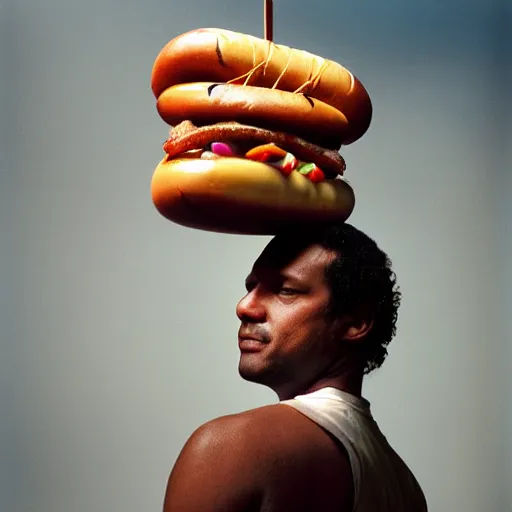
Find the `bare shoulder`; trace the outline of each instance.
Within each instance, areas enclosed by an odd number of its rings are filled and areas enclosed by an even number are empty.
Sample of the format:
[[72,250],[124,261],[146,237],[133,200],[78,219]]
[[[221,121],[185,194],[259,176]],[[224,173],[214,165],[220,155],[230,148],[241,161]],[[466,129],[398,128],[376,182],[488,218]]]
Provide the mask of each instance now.
[[169,477],[164,502],[164,512],[213,512],[226,510],[237,511],[246,511],[259,510],[258,505],[261,494],[261,483],[258,477],[258,462],[254,457],[255,451],[243,427],[245,422],[241,415],[229,415],[208,422],[196,429],[188,439],[178,457]]
[[[271,405],[236,414],[224,416],[208,422],[200,427],[191,435],[180,454],[170,475],[165,499],[164,512],[215,511],[219,510],[248,511],[293,509],[299,511],[314,510],[319,504],[317,499],[333,501],[333,510],[344,511],[340,504],[349,498],[351,487],[351,474],[348,462],[333,440],[315,424],[294,409],[284,405]],[[331,508],[325,504],[322,509],[327,511]]]

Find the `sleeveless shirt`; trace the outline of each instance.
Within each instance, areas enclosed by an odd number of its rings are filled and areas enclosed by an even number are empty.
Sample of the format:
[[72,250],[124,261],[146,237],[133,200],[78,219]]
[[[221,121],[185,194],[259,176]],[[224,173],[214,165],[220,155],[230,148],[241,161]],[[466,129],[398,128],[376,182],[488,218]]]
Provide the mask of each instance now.
[[352,471],[354,488],[354,506],[351,512],[427,512],[427,507],[423,491],[409,468],[390,445],[373,418],[368,401],[332,387],[327,387],[317,391],[278,402],[294,408],[326,430],[341,442],[348,454]]

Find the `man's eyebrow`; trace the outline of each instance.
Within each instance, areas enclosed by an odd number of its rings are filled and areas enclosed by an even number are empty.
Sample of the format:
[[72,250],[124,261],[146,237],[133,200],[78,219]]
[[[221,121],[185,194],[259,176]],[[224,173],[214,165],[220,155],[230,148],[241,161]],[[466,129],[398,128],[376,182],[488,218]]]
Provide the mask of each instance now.
[[303,283],[304,279],[299,272],[279,271],[277,274],[281,280],[291,281],[299,283]]
[[245,279],[245,284],[246,286],[252,282],[257,281],[273,282],[275,283],[290,282],[297,285],[305,285],[307,284],[303,277],[298,272],[296,273],[276,268],[268,268],[264,267],[258,268],[255,267],[248,275]]
[[285,283],[294,287],[308,287],[309,285],[308,280],[303,277],[300,273],[289,272],[283,271],[277,271],[273,277],[274,280],[282,285]]

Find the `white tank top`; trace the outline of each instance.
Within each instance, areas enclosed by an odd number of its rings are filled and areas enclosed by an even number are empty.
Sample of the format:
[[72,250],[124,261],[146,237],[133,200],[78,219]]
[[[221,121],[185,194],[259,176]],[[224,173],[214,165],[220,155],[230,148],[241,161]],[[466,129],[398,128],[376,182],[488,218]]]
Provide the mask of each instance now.
[[353,512],[426,512],[427,508],[424,495],[417,481],[408,467],[389,444],[373,418],[370,409],[370,403],[366,400],[331,387],[327,387],[309,394],[297,396],[293,399],[281,401],[280,403],[293,407],[328,431],[342,443],[349,455],[353,476],[355,494]]

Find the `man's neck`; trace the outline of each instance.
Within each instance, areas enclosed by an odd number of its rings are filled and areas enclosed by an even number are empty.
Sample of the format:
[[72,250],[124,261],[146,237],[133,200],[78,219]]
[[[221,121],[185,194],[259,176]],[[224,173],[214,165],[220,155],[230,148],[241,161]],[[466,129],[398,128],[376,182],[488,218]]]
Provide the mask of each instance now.
[[361,398],[362,390],[362,376],[346,375],[341,375],[341,376],[322,379],[315,383],[307,389],[306,393],[310,393],[326,387],[332,387]]
[[293,398],[298,395],[302,395],[314,392],[327,387],[332,387],[361,398],[362,393],[362,385],[363,379],[362,375],[346,374],[335,376],[322,378],[309,385],[292,389],[290,388],[286,390],[275,390],[278,396],[280,401]]

